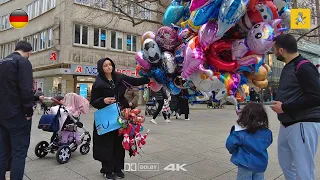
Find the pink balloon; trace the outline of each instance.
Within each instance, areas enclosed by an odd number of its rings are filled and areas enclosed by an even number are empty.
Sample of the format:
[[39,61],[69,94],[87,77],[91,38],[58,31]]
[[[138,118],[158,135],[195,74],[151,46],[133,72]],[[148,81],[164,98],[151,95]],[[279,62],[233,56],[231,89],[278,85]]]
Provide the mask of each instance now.
[[218,30],[218,26],[216,22],[210,21],[208,22],[202,26],[201,27],[199,31],[199,40],[202,47],[204,48],[208,47],[220,38],[216,38],[216,34]]
[[149,85],[151,90],[155,92],[157,92],[164,86],[155,82],[150,82]]
[[140,66],[146,70],[148,70],[152,67],[151,66],[148,61],[147,61],[143,58],[143,54],[142,51],[138,51],[136,54],[136,60]]
[[162,48],[170,51],[174,49],[178,44],[178,35],[177,31],[173,28],[168,26],[164,26],[158,29],[158,30],[155,38],[158,45]]
[[281,20],[277,19],[276,19],[266,23],[268,22],[261,22],[254,25],[248,33],[246,40],[247,40],[247,44],[251,51],[252,51],[256,54],[264,54],[268,52],[273,47],[274,43],[274,38],[276,37],[275,33],[276,33],[275,29],[277,28],[278,24],[280,24]]
[[193,11],[198,9],[214,1],[215,0],[191,0],[190,9],[190,11]]
[[231,46],[232,54],[232,60],[236,60],[240,59],[250,50],[246,44],[245,39],[238,39],[240,40],[236,40],[232,42],[232,48]]
[[191,76],[194,72],[198,70],[205,60],[205,55],[199,43],[199,40],[197,35],[196,37],[195,37],[189,41],[187,46],[185,49],[183,66],[182,73],[182,77],[186,79],[187,78]]
[[250,55],[245,57],[244,57],[239,60],[238,61],[241,67],[242,66],[248,66],[254,64],[258,64],[262,59],[263,61],[263,57],[260,55]]

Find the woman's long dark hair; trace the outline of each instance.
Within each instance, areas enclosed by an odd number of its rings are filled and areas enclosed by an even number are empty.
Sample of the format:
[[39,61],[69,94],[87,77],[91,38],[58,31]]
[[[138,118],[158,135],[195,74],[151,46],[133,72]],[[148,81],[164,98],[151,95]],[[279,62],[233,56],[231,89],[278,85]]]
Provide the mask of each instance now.
[[247,104],[240,113],[239,120],[238,118],[237,122],[241,127],[246,128],[246,131],[250,133],[255,133],[257,130],[265,128],[269,128],[268,116],[262,104],[258,103],[251,102]]

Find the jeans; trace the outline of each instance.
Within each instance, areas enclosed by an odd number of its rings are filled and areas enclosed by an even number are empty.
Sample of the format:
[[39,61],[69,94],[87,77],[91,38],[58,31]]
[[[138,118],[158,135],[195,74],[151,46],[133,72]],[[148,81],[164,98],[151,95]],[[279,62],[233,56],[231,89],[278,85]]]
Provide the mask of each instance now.
[[264,180],[264,173],[260,173],[251,171],[245,168],[239,167],[238,166],[237,180]]
[[320,123],[308,122],[304,122],[302,123],[298,123],[285,127],[281,125],[278,138],[278,158],[280,166],[281,167],[285,177],[288,180],[315,180],[315,169],[314,158],[317,150],[318,144],[318,138],[320,130]]
[[20,113],[15,116],[11,118],[7,119],[0,119],[0,180],[5,179],[5,175],[9,160],[12,156],[10,176],[11,180],[22,180],[24,172],[25,166],[25,162],[30,142],[31,124],[31,120],[27,120],[23,114],[24,113]]

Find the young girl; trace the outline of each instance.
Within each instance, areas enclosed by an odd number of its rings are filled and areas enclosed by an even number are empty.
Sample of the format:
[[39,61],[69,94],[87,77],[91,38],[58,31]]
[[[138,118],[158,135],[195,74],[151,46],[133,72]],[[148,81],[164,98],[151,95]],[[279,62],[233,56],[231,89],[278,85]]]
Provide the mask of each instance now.
[[273,140],[272,137],[272,132],[268,128],[269,126],[267,114],[262,104],[252,102],[247,104],[244,108],[239,114],[239,119],[237,120],[237,124],[232,127],[231,131],[226,143],[226,147],[231,155],[232,153],[231,162],[239,167],[238,168],[237,180],[264,180],[264,173],[267,167],[268,161],[268,154],[267,149],[271,144]]

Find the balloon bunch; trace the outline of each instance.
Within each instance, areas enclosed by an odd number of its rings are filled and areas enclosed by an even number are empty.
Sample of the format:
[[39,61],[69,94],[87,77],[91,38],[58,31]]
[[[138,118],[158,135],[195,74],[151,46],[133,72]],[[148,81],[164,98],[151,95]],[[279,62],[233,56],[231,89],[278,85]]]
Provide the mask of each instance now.
[[165,85],[172,94],[179,94],[182,89],[190,89],[194,88],[202,94],[202,98],[198,97],[194,98],[198,101],[208,100],[214,91],[215,99],[222,101],[228,101],[234,103],[237,110],[238,106],[235,96],[240,90],[242,85],[249,83],[259,88],[264,88],[268,85],[267,76],[271,72],[270,68],[265,62],[266,53],[270,51],[274,44],[274,39],[278,35],[287,31],[289,24],[290,6],[287,0],[182,0],[172,0],[163,17],[163,22],[164,26],[158,29],[156,33],[148,31],[142,37],[143,50],[135,55],[138,63],[137,68],[139,75],[151,77],[155,80],[149,84],[153,91],[158,91]]
[[122,145],[125,150],[129,151],[130,156],[135,156],[139,154],[138,149],[142,149],[142,146],[146,144],[146,139],[148,134],[150,130],[149,130],[144,134],[146,135],[141,135],[140,132],[143,131],[142,122],[143,124],[145,119],[144,116],[138,115],[141,113],[141,109],[137,108],[134,109],[126,108],[121,111],[121,115],[118,120],[121,125],[122,128],[118,129],[119,135],[123,134],[124,138],[122,142]]

